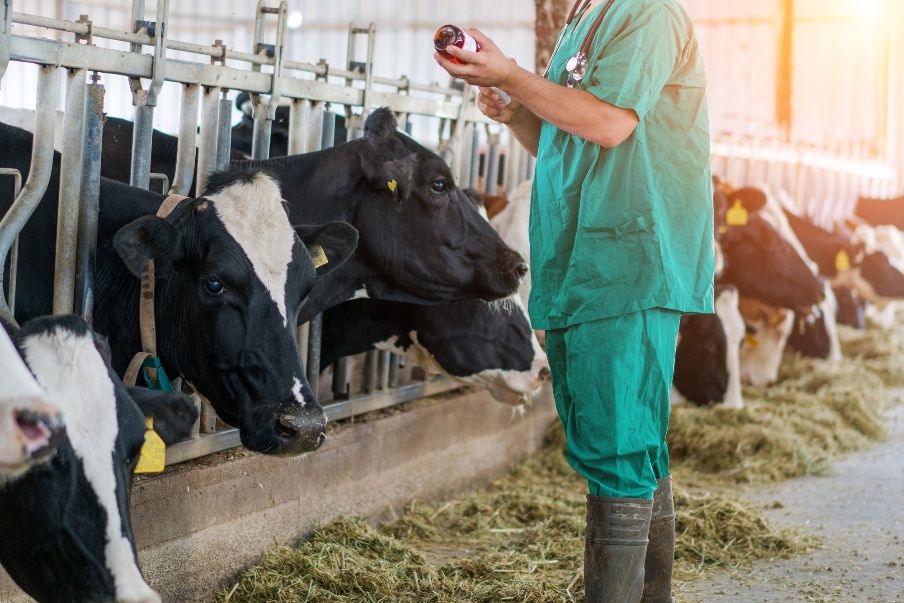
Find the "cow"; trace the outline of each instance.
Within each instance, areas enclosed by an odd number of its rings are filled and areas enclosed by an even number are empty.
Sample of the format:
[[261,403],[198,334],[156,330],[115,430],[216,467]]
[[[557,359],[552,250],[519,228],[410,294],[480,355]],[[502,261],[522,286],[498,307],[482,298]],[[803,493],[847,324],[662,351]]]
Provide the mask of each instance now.
[[788,347],[804,356],[825,359],[831,361],[837,361],[843,358],[837,329],[838,303],[832,286],[828,279],[824,279],[825,293],[825,298],[819,305],[816,312],[808,317],[795,314],[794,323],[786,343]]
[[[322,260],[318,268],[290,224],[277,180],[264,172],[234,171],[211,176],[205,196],[173,202],[165,218],[156,215],[166,197],[111,180],[101,179],[94,299],[94,327],[110,340],[114,370],[121,376],[141,346],[139,322],[139,277],[154,260],[156,343],[160,362],[170,375],[181,375],[211,402],[221,419],[240,430],[242,444],[251,450],[271,454],[296,454],[317,449],[322,442],[327,418],[311,391],[297,352],[295,315],[316,284],[353,253],[358,233],[349,225],[335,223],[299,229]],[[59,184],[59,155],[55,155],[52,176],[43,200],[20,236],[20,246],[30,252],[20,255],[20,280],[17,295],[17,310],[20,321],[49,313],[53,270],[53,246]],[[0,163],[28,175],[32,136],[26,131],[0,124],[0,136],[5,142]],[[0,210],[5,211],[13,197],[11,183],[6,179],[0,192]]]
[[[56,452],[45,462],[32,467],[0,487],[0,562],[19,587],[38,601],[113,601],[135,603],[155,603],[161,600],[144,579],[137,562],[129,506],[132,476],[145,440],[146,424],[143,414],[111,367],[109,347],[79,318],[71,315],[30,319],[12,334],[22,358],[48,398],[58,406],[67,428],[60,437]],[[154,408],[183,408],[176,414],[190,418],[172,437],[183,438],[190,429],[194,406],[184,394],[146,391],[143,395],[146,401],[156,397]]]
[[[529,223],[532,184],[532,180],[526,180],[517,185],[502,209],[490,217],[490,223],[497,231],[505,242],[524,257],[530,259],[530,245],[528,229]],[[523,305],[527,307],[531,286],[531,276],[529,270],[518,289]],[[488,215],[491,210],[487,209]]]
[[856,201],[853,213],[857,217],[874,226],[890,225],[904,231],[904,196],[893,198],[883,199],[867,197],[861,197]]
[[[824,297],[824,287],[817,277],[815,268],[805,255],[794,246],[786,231],[782,230],[774,212],[767,203],[766,195],[759,189],[748,187],[735,190],[716,179],[714,185],[715,238],[724,267],[716,276],[716,282],[736,285],[740,296],[756,299],[768,304],[797,311],[807,316]],[[743,212],[737,217],[729,212]]]
[[[502,299],[514,292],[529,269],[522,256],[508,247],[475,208],[468,197],[455,183],[449,167],[440,157],[397,129],[397,122],[389,108],[379,108],[368,115],[361,138],[314,152],[264,160],[239,160],[230,162],[233,169],[264,171],[275,175],[282,183],[291,220],[296,223],[346,221],[360,232],[358,249],[344,267],[320,282],[299,315],[300,323],[307,322],[321,310],[357,296],[430,304],[478,298],[488,301]],[[174,152],[153,168],[173,177],[176,157]],[[102,164],[102,175],[127,182],[129,173],[121,168],[116,173]],[[131,149],[120,140],[119,148],[106,151],[128,155]]]
[[717,285],[715,289],[715,314],[684,315],[681,320],[676,351],[673,386],[682,399],[697,405],[719,404],[728,408],[743,408],[740,369],[740,348],[745,335],[745,324],[739,310],[739,297],[737,289],[732,285]]
[[746,326],[747,332],[740,351],[741,378],[742,382],[757,386],[766,386],[776,382],[786,343],[794,323],[795,313],[789,309],[769,305],[752,298],[741,297],[739,307]]
[[429,306],[425,305],[367,299],[351,300],[328,309],[323,315],[321,354],[321,366],[327,366],[341,357],[374,349],[387,350],[406,357],[429,373],[447,375],[462,383],[486,388],[497,401],[516,405],[529,401],[539,390],[549,371],[546,356],[532,330],[525,312],[514,295],[504,303],[469,300]]
[[866,323],[865,318],[866,302],[859,294],[856,290],[841,286],[843,287],[833,287],[833,293],[837,301],[838,309],[836,314],[838,324],[849,326],[861,330],[865,329]]
[[[231,136],[231,142],[232,150],[250,157],[252,152],[254,124],[253,115],[253,107],[249,92],[242,92],[235,98],[235,108],[240,111],[242,116],[240,122],[232,127]],[[271,126],[269,158],[288,155],[290,108],[286,106],[277,106]],[[348,136],[345,115],[335,114],[335,123],[334,138],[336,143],[347,141]]]
[[47,460],[55,450],[64,428],[62,416],[59,409],[47,398],[46,394],[25,366],[5,329],[0,327],[0,380],[3,384],[0,394],[0,488],[6,480],[20,475],[35,464]]

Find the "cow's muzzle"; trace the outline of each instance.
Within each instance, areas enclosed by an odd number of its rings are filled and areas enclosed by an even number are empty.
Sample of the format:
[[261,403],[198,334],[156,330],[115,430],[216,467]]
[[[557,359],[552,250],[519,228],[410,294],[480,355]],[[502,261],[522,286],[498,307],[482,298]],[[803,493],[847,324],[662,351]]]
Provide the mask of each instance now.
[[280,442],[280,447],[276,454],[282,456],[294,455],[317,450],[326,439],[325,433],[327,418],[324,412],[319,408],[315,410],[304,410],[299,413],[283,413],[274,418],[274,430]]
[[57,447],[65,432],[63,421],[60,415],[47,413],[30,409],[19,409],[14,411],[14,417],[24,452],[28,460],[38,462],[50,456]]

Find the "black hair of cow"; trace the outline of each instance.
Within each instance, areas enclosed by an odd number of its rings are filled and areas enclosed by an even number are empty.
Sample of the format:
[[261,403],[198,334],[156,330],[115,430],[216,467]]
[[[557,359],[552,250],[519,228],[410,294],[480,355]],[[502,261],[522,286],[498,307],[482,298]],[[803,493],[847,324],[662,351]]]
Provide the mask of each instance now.
[[211,173],[207,180],[204,192],[202,196],[210,196],[222,191],[232,185],[237,183],[250,184],[257,178],[259,174],[263,174],[270,178],[282,189],[280,179],[276,173],[271,170],[264,168],[235,168],[230,170],[219,171]]
[[397,121],[391,110],[387,107],[381,107],[370,113],[365,122],[364,129],[365,135],[381,138],[387,138],[393,135],[398,127]]

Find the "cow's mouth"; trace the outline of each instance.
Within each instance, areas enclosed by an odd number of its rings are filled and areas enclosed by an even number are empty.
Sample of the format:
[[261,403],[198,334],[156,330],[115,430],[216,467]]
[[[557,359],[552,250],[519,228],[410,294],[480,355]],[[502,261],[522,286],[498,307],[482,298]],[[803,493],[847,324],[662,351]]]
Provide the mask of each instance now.
[[31,460],[44,456],[56,448],[63,431],[62,423],[59,419],[29,409],[21,409],[14,412],[15,421],[22,436],[26,454]]

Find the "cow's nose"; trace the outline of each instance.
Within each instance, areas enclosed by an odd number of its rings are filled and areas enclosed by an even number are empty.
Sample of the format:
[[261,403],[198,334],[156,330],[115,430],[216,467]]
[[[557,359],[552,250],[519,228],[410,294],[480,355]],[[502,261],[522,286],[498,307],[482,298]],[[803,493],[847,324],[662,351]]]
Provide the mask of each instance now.
[[15,421],[23,439],[24,446],[29,457],[36,459],[49,453],[56,448],[65,431],[62,419],[59,415],[52,415],[28,409],[20,409],[15,411]]
[[539,372],[539,379],[542,381],[548,381],[551,377],[551,373],[549,367],[542,367]]
[[325,431],[327,419],[322,411],[318,413],[304,413],[297,415],[291,415],[287,414],[279,416],[276,420],[275,429],[283,444],[278,454],[285,455],[292,455],[317,450],[325,440]]
[[523,260],[516,263],[514,267],[514,271],[519,279],[523,279],[527,274],[529,269],[527,264]]

